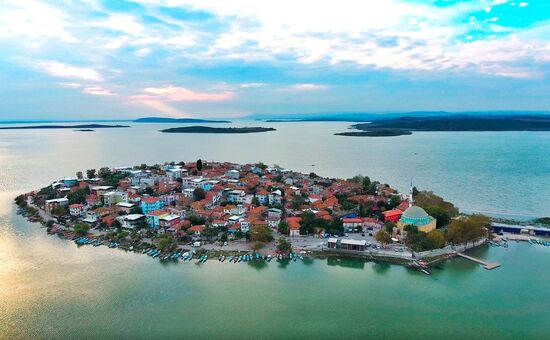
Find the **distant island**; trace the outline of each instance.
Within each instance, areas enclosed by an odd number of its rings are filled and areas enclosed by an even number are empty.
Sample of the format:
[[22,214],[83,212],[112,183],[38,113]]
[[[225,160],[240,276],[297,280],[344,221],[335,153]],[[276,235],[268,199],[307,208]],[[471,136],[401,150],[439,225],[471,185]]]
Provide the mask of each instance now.
[[344,136],[361,137],[391,137],[405,135],[411,135],[412,133],[411,131],[393,130],[389,130],[382,129],[378,130],[370,131],[349,132],[335,133],[334,135]]
[[185,118],[177,118],[157,117],[146,117],[142,118],[139,118],[133,121],[137,123],[231,123],[231,121],[223,120],[207,120],[203,119]]
[[550,115],[527,115],[505,116],[481,116],[456,115],[452,116],[422,117],[404,117],[373,121],[369,123],[364,123],[352,125],[352,127],[362,132],[350,132],[338,133],[335,135],[352,136],[367,136],[371,137],[409,135],[414,131],[432,131],[436,132],[457,131],[477,131],[481,132],[494,131],[550,131]]
[[260,132],[277,131],[273,128],[259,127],[246,127],[238,128],[230,127],[218,128],[202,126],[190,126],[188,127],[182,127],[172,128],[160,130],[160,132],[167,133],[209,133],[232,134],[257,133]]
[[92,124],[86,124],[84,125],[38,125],[18,126],[0,127],[0,130],[4,130],[27,129],[70,129],[82,131],[83,129],[88,131],[93,129],[108,128],[127,128],[130,126],[124,125],[114,125]]
[[90,129],[78,129],[73,131],[82,132],[92,132],[96,130]]

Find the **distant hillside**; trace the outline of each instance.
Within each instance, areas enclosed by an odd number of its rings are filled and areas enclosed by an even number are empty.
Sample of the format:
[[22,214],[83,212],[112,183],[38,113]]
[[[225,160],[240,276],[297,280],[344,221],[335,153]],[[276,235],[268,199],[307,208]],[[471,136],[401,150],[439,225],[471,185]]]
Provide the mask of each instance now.
[[203,119],[183,118],[176,118],[156,117],[145,117],[143,118],[139,118],[133,121],[139,123],[231,123],[231,121],[223,120],[207,120]]
[[217,133],[232,134],[255,133],[260,132],[277,131],[273,128],[257,127],[249,127],[235,128],[231,127],[223,128],[218,128],[203,126],[191,126],[187,127],[182,127],[172,128],[160,130],[160,132],[169,133]]
[[371,131],[379,129],[396,129],[408,131],[550,131],[550,115],[532,115],[510,116],[481,116],[461,115],[459,116],[419,117],[404,117],[393,119],[379,120],[369,124],[359,124],[353,125],[354,128],[365,131]]
[[405,117],[432,117],[461,116],[527,116],[550,115],[550,111],[477,111],[459,112],[437,111],[414,111],[410,112],[394,112],[380,113],[364,112],[348,113],[344,112],[301,114],[272,115],[264,114],[257,114],[247,117],[250,119],[260,120],[268,122],[359,122],[366,122],[391,119]]

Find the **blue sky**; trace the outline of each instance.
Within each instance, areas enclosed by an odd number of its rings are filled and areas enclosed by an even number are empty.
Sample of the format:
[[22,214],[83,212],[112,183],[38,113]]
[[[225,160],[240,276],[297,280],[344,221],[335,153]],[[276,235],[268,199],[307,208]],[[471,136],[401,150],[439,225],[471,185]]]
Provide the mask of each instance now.
[[71,1],[27,1],[3,0],[0,5],[0,120],[128,118],[146,116],[203,117],[240,117],[258,113],[271,115],[301,113],[346,112],[382,112],[428,110],[466,111],[479,110],[550,110],[550,85],[548,79],[550,67],[550,0],[522,1],[490,0],[471,1],[443,0],[312,1],[206,0]]

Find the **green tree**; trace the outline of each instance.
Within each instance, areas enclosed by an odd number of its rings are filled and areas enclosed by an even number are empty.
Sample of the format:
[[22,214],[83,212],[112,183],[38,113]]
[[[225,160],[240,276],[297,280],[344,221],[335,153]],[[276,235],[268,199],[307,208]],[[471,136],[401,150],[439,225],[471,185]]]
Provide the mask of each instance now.
[[327,232],[331,234],[333,234],[342,235],[344,232],[343,222],[342,220],[338,218],[334,218],[328,225],[325,230]]
[[385,230],[391,235],[393,232],[393,228],[397,227],[395,226],[397,225],[393,222],[389,220],[384,222]]
[[68,201],[69,199],[69,204],[82,203],[84,203],[86,200],[86,191],[83,189],[78,189],[73,192],[69,192],[67,195]]
[[105,179],[110,176],[112,175],[112,174],[111,170],[107,167],[103,167],[99,169],[98,176],[103,179]]
[[443,233],[439,230],[431,230],[427,235],[427,236],[431,241],[434,248],[443,248],[445,245],[445,238]]
[[140,206],[135,206],[130,209],[130,214],[142,214],[142,210]]
[[270,229],[268,226],[259,225],[261,226],[252,226],[250,229],[250,241],[255,242],[265,242],[263,243],[269,242],[273,239],[271,227]]
[[62,216],[67,215],[67,210],[64,206],[60,205],[58,205],[51,209],[51,214],[57,216]]
[[88,179],[95,178],[96,174],[96,170],[94,169],[88,169],[87,171],[86,169],[86,174]]
[[288,235],[289,235],[289,231],[288,224],[284,221],[280,221],[278,225],[278,230],[281,234]]
[[391,237],[389,233],[386,230],[382,229],[375,234],[375,239],[380,243],[384,245],[391,243]]
[[74,232],[76,235],[83,236],[87,234],[90,228],[89,225],[85,224],[75,224],[73,227]]
[[294,195],[292,199],[290,204],[292,209],[298,210],[304,203],[304,200],[302,196],[300,195]]
[[292,246],[290,241],[283,237],[281,237],[278,239],[277,246],[277,250],[284,253],[290,253],[292,250]]
[[193,192],[193,196],[195,201],[199,201],[205,199],[206,196],[206,192],[201,188],[195,188]]
[[260,162],[255,165],[262,170],[265,170],[267,167],[267,165],[262,162]]
[[83,174],[82,171],[77,171],[76,174],[77,179],[81,180],[83,178]]
[[251,203],[253,203],[251,204],[255,206],[259,206],[261,205],[257,197],[255,196],[254,196]]
[[199,158],[196,162],[196,167],[199,172],[202,170],[203,166],[202,160],[200,159]]
[[165,234],[158,238],[158,242],[157,247],[163,252],[168,252],[175,248],[175,242],[172,236]]
[[435,206],[433,205],[425,208],[425,210],[430,216],[434,217],[437,221],[437,229],[442,228],[446,226],[450,223],[451,219],[451,213],[447,210],[439,206]]
[[475,241],[487,235],[487,232],[490,228],[490,219],[486,216],[474,214],[474,215],[468,217],[458,218],[452,221],[448,228],[447,234],[447,240],[453,243],[458,244],[466,243]]

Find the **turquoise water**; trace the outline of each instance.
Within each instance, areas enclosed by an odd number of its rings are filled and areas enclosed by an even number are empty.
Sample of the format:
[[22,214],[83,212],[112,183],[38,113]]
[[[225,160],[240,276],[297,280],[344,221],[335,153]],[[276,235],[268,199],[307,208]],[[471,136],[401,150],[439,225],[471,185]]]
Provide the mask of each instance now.
[[398,266],[343,259],[256,266],[209,261],[200,267],[193,263],[163,265],[149,257],[102,247],[82,247],[46,234],[44,230],[16,215],[12,202],[16,194],[43,186],[56,178],[73,175],[75,171],[104,165],[117,166],[176,160],[213,159],[240,162],[264,161],[307,172],[314,171],[322,175],[344,177],[363,173],[406,190],[412,173],[419,187],[432,189],[457,203],[462,208],[523,215],[549,215],[550,180],[548,176],[550,136],[545,133],[426,133],[394,138],[360,139],[332,136],[333,132],[346,130],[347,124],[308,123],[304,124],[274,124],[280,131],[264,134],[231,136],[211,135],[166,135],[153,132],[163,125],[142,125],[126,130],[100,130],[90,133],[57,130],[47,131],[0,131],[0,338],[283,338],[479,338],[548,338],[550,297],[548,293],[550,248],[512,243],[509,248],[486,248],[473,251],[474,255],[503,265],[490,272],[466,260],[454,259],[433,270],[433,275],[429,276]]

